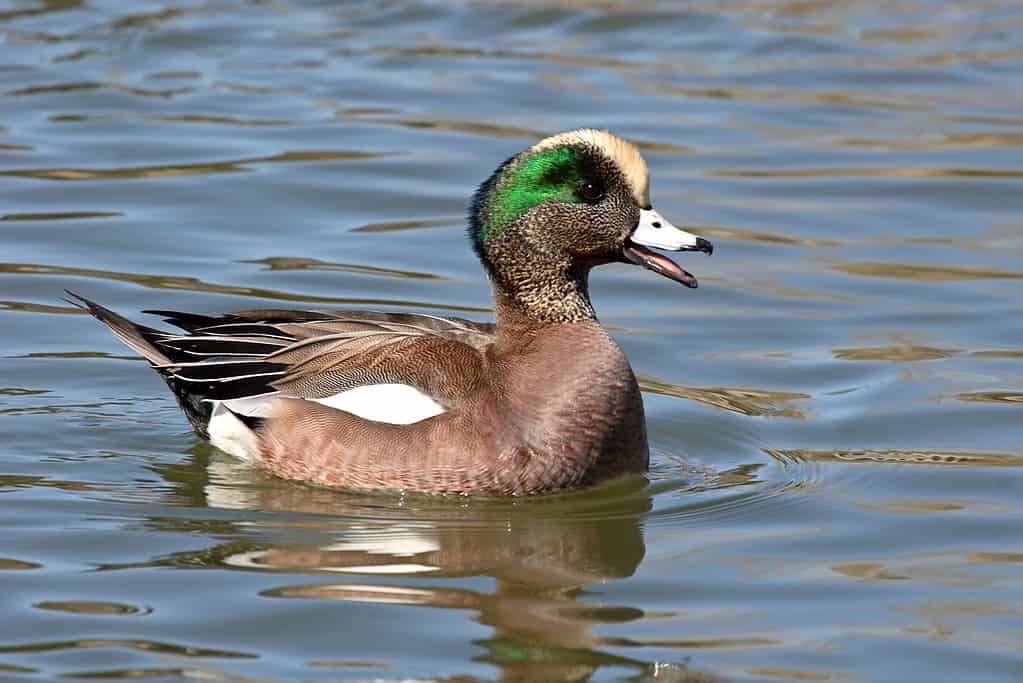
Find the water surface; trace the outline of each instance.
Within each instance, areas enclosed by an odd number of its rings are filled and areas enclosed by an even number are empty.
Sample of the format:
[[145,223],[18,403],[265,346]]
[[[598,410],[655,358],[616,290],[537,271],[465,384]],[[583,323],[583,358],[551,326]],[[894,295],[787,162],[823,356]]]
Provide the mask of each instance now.
[[[1012,681],[1023,671],[1023,221],[1023,7],[1011,0],[792,1],[477,3],[472,2],[0,1],[0,409],[0,677],[14,681],[69,679],[215,680],[676,681],[695,671],[735,681]],[[702,286],[693,292],[639,269],[611,265],[593,276],[593,299],[643,382],[654,459],[648,479],[531,500],[442,499],[326,491],[267,478],[197,441],[157,376],[97,324],[60,298],[69,287],[130,315],[148,307],[220,312],[241,308],[363,306],[489,317],[489,290],[462,234],[466,199],[498,162],[544,135],[584,125],[610,128],[639,144],[651,169],[653,202],[665,216],[715,241],[715,257],[682,256]]]

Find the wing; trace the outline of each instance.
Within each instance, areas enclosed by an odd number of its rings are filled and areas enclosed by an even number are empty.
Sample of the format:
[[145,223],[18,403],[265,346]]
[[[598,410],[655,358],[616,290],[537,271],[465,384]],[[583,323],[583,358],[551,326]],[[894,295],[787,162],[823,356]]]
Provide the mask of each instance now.
[[163,333],[151,340],[172,362],[157,367],[181,381],[194,383],[196,389],[212,400],[226,400],[277,393],[298,398],[325,399],[359,387],[386,384],[410,385],[449,409],[475,388],[482,375],[482,351],[494,341],[493,326],[456,318],[420,314],[354,310],[303,311],[251,310],[215,317],[169,311],[147,311],[184,330],[185,334]]
[[460,319],[423,314],[352,310],[302,311],[274,310],[248,310],[215,317],[174,311],[151,311],[182,330],[179,334],[140,325],[70,291],[73,302],[107,325],[123,342],[145,357],[166,381],[198,435],[210,439],[211,417],[227,409],[233,416],[257,418],[265,414],[273,399],[284,397],[311,399],[375,420],[408,423],[457,406],[483,382],[483,351],[494,341],[494,326]]

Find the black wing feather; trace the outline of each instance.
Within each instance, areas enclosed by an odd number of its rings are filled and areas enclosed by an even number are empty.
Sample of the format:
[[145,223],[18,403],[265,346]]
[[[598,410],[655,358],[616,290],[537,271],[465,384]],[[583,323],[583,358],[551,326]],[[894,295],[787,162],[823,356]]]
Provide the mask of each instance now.
[[[428,314],[359,310],[249,310],[214,316],[166,310],[148,310],[186,333],[173,333],[139,325],[95,303],[69,292],[77,304],[110,327],[120,339],[144,356],[167,383],[196,432],[206,439],[214,402],[279,393],[278,382],[298,372],[292,383],[303,382],[302,367],[316,357],[321,364],[350,357],[375,365],[378,345],[358,345],[368,336],[391,336],[394,344],[409,338],[436,336],[481,350],[492,341],[494,325]],[[347,388],[389,380],[400,384],[405,378],[399,370],[359,366],[358,361],[352,367],[322,368],[313,387],[306,387],[312,396],[324,388],[318,384]],[[312,354],[303,361],[302,350]]]

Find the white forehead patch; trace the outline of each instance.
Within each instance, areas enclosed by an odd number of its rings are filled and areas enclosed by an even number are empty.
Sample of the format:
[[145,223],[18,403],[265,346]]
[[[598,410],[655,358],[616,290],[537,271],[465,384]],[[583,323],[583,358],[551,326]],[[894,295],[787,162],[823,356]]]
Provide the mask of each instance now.
[[606,156],[615,162],[625,177],[638,204],[642,207],[650,206],[648,171],[644,160],[635,146],[607,131],[592,129],[579,129],[558,134],[544,139],[532,146],[529,151],[534,152],[557,147],[568,144],[581,144],[591,146],[599,150]]

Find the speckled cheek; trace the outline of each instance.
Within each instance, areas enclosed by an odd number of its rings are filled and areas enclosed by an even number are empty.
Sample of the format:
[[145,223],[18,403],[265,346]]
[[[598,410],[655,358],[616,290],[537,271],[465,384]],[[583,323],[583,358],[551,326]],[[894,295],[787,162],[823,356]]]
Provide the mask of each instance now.
[[638,226],[641,215],[641,211],[639,206],[631,202],[626,213],[624,224],[628,226],[626,236],[632,233]]

